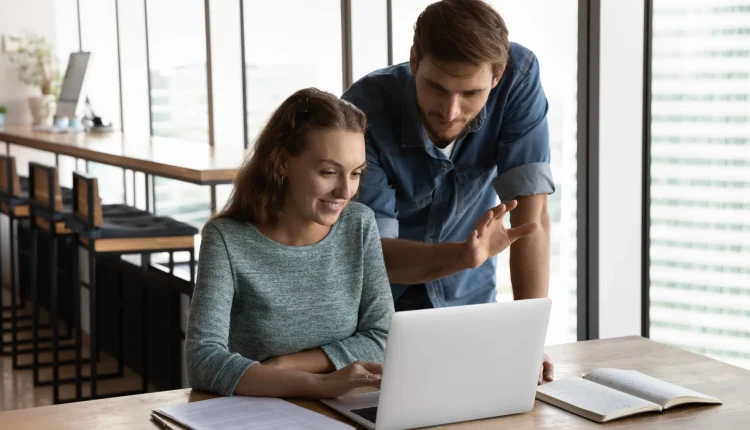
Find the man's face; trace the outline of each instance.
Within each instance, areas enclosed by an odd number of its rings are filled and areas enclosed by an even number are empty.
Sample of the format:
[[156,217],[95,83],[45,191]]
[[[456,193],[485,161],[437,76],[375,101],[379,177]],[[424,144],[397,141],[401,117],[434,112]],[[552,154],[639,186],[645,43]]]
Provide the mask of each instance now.
[[409,65],[416,80],[417,100],[423,123],[430,139],[438,146],[443,147],[456,139],[481,110],[487,101],[490,90],[496,86],[503,71],[493,76],[491,64],[474,65],[469,63],[442,63],[427,55],[417,64],[413,49]]

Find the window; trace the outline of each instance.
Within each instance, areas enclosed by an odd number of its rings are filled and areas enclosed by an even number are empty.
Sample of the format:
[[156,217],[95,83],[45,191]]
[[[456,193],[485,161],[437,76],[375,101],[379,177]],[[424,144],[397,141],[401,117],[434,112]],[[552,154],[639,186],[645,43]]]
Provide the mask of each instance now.
[[353,81],[355,82],[362,77],[378,69],[388,66],[387,49],[387,5],[385,0],[370,0],[365,2],[359,1],[352,1],[352,49]]
[[190,140],[208,142],[208,112],[204,2],[200,0],[146,0],[147,19],[151,110],[151,123],[154,135],[160,136],[184,138]]
[[[510,41],[519,43],[535,52],[540,64],[542,84],[549,103],[548,119],[549,123],[551,154],[551,164],[556,190],[549,198],[548,203],[551,225],[550,276],[549,296],[554,302],[548,331],[547,344],[554,344],[575,341],[577,337],[577,216],[576,184],[577,164],[577,24],[577,2],[573,0],[558,1],[548,0],[507,0],[503,1],[490,1],[503,18],[509,30]],[[432,1],[415,0],[393,3],[393,39],[395,63],[407,61],[412,42],[414,25],[419,14]],[[512,300],[509,266],[509,251],[505,251],[498,257],[497,285],[499,300]]]
[[[208,143],[208,104],[205,17],[204,2],[200,0],[146,0],[146,7],[152,132],[154,136],[172,137]],[[162,178],[155,178],[154,187],[156,200],[155,209],[158,214],[168,216],[200,226],[209,218],[210,198],[208,188]],[[174,15],[179,9],[179,19]]]
[[275,108],[285,99],[297,90],[307,87],[314,87],[338,95],[342,93],[341,5],[337,0],[321,0],[313,2],[305,0],[280,0],[272,2],[244,2],[244,12],[247,100],[248,139],[250,146]]
[[750,93],[750,55],[745,48],[750,44],[750,26],[741,17],[746,15],[739,7],[717,6],[710,0],[698,0],[687,3],[676,0],[653,0],[651,130],[650,153],[651,158],[649,272],[650,338],[750,369],[750,326],[747,321],[750,310],[750,194],[750,141],[747,130],[749,124],[747,100]]
[[393,1],[392,4],[393,60],[394,64],[398,64],[409,61],[410,50],[412,45],[414,32],[414,26],[419,15],[428,5],[434,2],[434,0],[404,0],[402,1]]
[[81,50],[91,52],[91,55],[86,76],[86,92],[90,100],[92,108],[97,115],[101,116],[106,123],[111,122],[115,129],[120,128],[120,98],[119,93],[117,40],[116,17],[114,0],[79,0],[81,25]]
[[[118,53],[117,49],[118,37],[116,25],[117,19],[114,0],[79,0],[80,8],[81,50],[91,52],[86,78],[86,93],[95,114],[101,116],[105,123],[111,123],[115,130],[120,129],[120,97]],[[123,201],[123,190],[122,169],[90,162],[87,169],[82,161],[77,168],[99,178],[99,193],[105,203],[117,203]]]

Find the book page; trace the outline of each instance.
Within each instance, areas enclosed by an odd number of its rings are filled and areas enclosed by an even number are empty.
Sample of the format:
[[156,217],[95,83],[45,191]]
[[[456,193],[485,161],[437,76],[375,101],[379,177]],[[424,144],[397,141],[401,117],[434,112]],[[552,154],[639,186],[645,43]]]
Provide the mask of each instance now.
[[352,427],[343,423],[277,398],[269,398],[238,396],[223,397],[155,409],[154,412],[158,413],[172,419],[193,430],[236,430],[252,428],[261,428],[265,430],[339,430],[352,429]]
[[627,393],[653,402],[665,407],[671,400],[679,398],[689,398],[707,402],[720,403],[717,399],[689,389],[663,381],[634,370],[627,370],[607,368],[603,368],[592,371],[583,377],[586,379],[601,384],[619,391]]
[[614,418],[644,411],[662,411],[660,406],[648,401],[578,377],[569,377],[560,379],[537,387],[537,398],[541,400],[596,421],[607,421]]

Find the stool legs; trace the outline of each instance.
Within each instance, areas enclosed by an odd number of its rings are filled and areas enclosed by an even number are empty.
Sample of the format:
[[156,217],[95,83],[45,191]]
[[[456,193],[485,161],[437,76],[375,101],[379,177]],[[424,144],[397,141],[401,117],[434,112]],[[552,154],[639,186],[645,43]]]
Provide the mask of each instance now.
[[118,294],[119,298],[118,303],[118,374],[120,377],[124,377],[124,336],[125,334],[124,329],[125,325],[124,312],[125,301],[124,294],[123,268],[122,264],[118,264]]
[[12,357],[12,365],[13,369],[18,369],[18,357],[19,353],[18,348],[17,306],[16,293],[17,288],[16,275],[16,268],[15,235],[13,217],[9,217],[9,224],[10,248],[10,277],[11,299],[11,343],[12,347],[11,351]]
[[[2,241],[0,238],[0,355],[5,355],[5,342],[4,337],[5,319],[4,314],[5,308],[2,291],[4,276],[3,278],[2,251]],[[0,217],[0,222],[2,221],[2,217]],[[2,227],[0,223],[0,232]]]
[[39,358],[39,321],[38,282],[37,268],[38,264],[37,260],[38,246],[38,232],[32,221],[31,228],[31,247],[30,270],[29,280],[30,282],[30,290],[32,306],[32,358],[33,380],[34,386],[40,386],[39,369],[40,365]]
[[148,379],[149,374],[148,370],[149,344],[148,337],[149,333],[148,326],[148,271],[150,264],[150,254],[141,254],[141,261],[142,273],[144,278],[142,292],[142,313],[143,323],[142,327],[143,349],[143,363],[142,386],[142,391],[147,394],[148,391]]
[[59,339],[58,326],[58,314],[57,267],[57,237],[54,222],[50,224],[51,230],[49,247],[50,301],[50,308],[52,347],[52,368],[53,404],[59,403],[59,358],[58,343]]
[[98,330],[97,297],[96,274],[96,262],[94,240],[89,241],[88,253],[89,289],[89,303],[90,313],[89,317],[90,341],[90,365],[91,373],[90,377],[91,395],[92,400],[97,397],[97,364],[99,358],[98,349]]
[[82,339],[80,293],[79,260],[78,258],[79,254],[78,236],[75,236],[73,245],[74,251],[72,255],[72,277],[73,281],[72,286],[72,315],[75,336],[75,400],[82,399]]

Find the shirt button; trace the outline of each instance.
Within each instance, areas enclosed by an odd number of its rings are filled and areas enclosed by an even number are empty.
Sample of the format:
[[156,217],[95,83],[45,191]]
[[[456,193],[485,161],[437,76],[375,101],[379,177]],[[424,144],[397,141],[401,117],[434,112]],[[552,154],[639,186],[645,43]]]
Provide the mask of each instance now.
[[444,164],[441,165],[441,170],[446,170],[446,165]]

